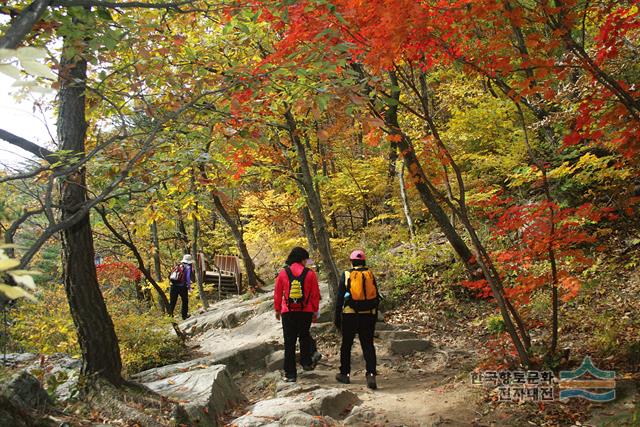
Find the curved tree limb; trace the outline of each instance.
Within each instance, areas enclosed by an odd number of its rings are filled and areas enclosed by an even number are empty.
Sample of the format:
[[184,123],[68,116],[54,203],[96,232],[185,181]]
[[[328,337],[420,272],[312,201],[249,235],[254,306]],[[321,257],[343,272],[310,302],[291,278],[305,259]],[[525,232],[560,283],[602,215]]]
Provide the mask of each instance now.
[[51,163],[55,162],[55,153],[28,140],[14,134],[3,129],[0,129],[0,139],[31,153],[40,158],[46,160]]

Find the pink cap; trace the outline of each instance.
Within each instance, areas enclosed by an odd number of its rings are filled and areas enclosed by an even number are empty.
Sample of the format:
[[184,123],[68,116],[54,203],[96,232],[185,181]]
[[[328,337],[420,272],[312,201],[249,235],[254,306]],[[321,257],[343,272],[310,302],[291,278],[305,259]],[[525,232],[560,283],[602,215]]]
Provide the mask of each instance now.
[[365,253],[361,250],[355,250],[351,253],[350,258],[350,260],[365,260]]

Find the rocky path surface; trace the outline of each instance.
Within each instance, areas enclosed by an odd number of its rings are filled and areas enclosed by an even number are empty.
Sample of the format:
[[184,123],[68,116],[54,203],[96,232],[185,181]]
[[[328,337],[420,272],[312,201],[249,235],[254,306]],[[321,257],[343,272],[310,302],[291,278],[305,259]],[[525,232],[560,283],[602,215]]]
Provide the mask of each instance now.
[[[334,378],[339,366],[339,337],[333,330],[326,304],[321,304],[320,321],[311,328],[324,358],[314,372],[305,372],[299,367],[298,382],[292,384],[281,381],[283,352],[281,324],[274,318],[271,293],[267,293],[248,300],[236,297],[216,303],[208,311],[192,317],[180,326],[191,336],[190,343],[202,356],[191,361],[166,366],[139,373],[133,378],[163,395],[182,402],[191,420],[201,426],[232,425],[242,427],[292,425],[298,426],[367,425],[419,426],[432,425],[471,425],[477,417],[475,392],[468,387],[466,378],[454,379],[460,369],[452,364],[470,357],[464,353],[439,349],[426,338],[381,322],[377,326],[376,346],[378,355],[378,390],[373,391],[366,388],[362,356],[356,339],[353,352],[352,384],[346,385],[337,383]],[[325,295],[328,291],[324,282],[321,287]]]

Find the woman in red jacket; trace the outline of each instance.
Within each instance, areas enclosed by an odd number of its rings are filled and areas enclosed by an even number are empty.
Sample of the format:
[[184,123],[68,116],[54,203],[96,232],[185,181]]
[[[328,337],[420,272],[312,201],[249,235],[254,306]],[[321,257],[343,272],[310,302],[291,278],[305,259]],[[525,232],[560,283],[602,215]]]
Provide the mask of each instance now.
[[308,251],[300,247],[293,247],[286,261],[287,266],[280,271],[276,279],[274,294],[274,304],[276,320],[282,319],[285,351],[284,365],[285,381],[290,382],[295,382],[297,378],[295,355],[296,342],[300,339],[300,361],[303,369],[308,370],[314,368],[311,356],[311,337],[309,332],[311,323],[317,321],[316,314],[319,309],[320,292],[316,273],[305,266],[310,256]]

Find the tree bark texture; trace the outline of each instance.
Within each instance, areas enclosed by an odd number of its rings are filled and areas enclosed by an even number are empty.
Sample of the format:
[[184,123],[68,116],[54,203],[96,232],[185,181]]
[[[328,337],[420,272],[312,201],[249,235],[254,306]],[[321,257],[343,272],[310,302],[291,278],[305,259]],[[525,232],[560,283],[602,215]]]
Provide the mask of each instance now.
[[400,167],[397,171],[400,193],[402,202],[403,210],[409,231],[410,236],[412,240],[415,238],[415,228],[410,208],[409,201],[405,186],[405,182],[404,178],[405,168],[404,161]]
[[243,261],[247,275],[248,285],[251,291],[258,289],[258,284],[259,280],[255,271],[255,265],[246,245],[244,239],[243,234],[236,223],[226,209],[219,196],[212,190],[211,196],[214,203],[214,207],[216,211],[221,217],[231,232]]
[[[423,202],[463,263],[470,277],[476,277],[477,273],[477,265],[473,260],[473,254],[459,234],[452,225],[446,213],[437,201],[428,184],[428,179],[416,155],[411,141],[406,134],[402,132],[397,118],[397,114],[385,114],[385,123],[390,129],[391,135],[398,135],[398,147],[403,156],[405,164],[408,170],[410,176]],[[391,72],[389,74],[392,86],[391,93],[391,98],[396,100],[396,105],[390,105],[389,108],[396,108],[400,98],[400,90],[395,73]]]
[[318,252],[318,245],[314,227],[312,219],[308,207],[304,206],[306,207],[301,208],[301,212],[303,217],[304,223],[304,229],[305,233],[311,252]]
[[[200,228],[198,219],[194,218],[192,250],[193,258],[197,261],[193,264],[195,265],[196,281],[201,301],[205,310],[209,308],[209,304],[206,295],[205,296],[203,285],[204,271],[202,271],[200,261],[199,263],[200,257],[198,256],[199,248],[199,236]],[[197,210],[197,203],[196,208]]]
[[305,147],[301,141],[298,132],[296,121],[290,111],[286,111],[285,116],[290,136],[295,148],[300,168],[300,176],[304,190],[308,206],[314,223],[319,251],[326,270],[328,281],[333,295],[337,295],[338,289],[338,280],[339,274],[335,262],[333,258],[326,220],[322,211],[322,206],[320,196],[315,186],[307,158]]
[[[63,274],[66,293],[72,317],[77,330],[79,343],[82,353],[82,366],[81,371],[83,375],[98,375],[117,385],[123,382],[121,375],[122,366],[118,343],[113,324],[99,287],[94,260],[94,248],[89,213],[75,225],[62,231],[63,262],[64,266]],[[66,37],[63,43],[63,51],[60,64],[59,112],[57,126],[58,138],[62,149],[80,154],[84,154],[87,123],[85,117],[85,97],[87,66],[87,61],[77,56],[69,58],[68,53],[73,41]],[[61,187],[62,220],[67,219],[75,213],[87,198],[84,167],[65,177]]]

